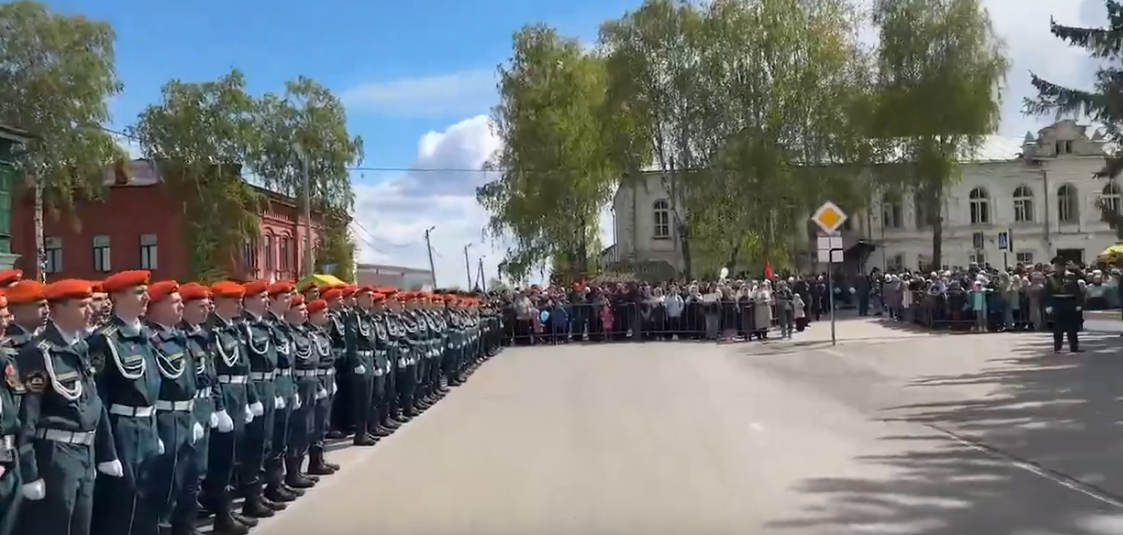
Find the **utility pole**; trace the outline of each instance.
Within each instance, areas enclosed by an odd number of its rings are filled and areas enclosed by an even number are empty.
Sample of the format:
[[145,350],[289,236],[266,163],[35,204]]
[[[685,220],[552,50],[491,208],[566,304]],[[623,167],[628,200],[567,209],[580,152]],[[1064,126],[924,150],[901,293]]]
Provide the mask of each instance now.
[[468,243],[464,248],[464,256],[466,273],[467,291],[472,291],[472,279],[471,275],[470,262],[468,252],[469,249],[472,245],[472,243]]
[[424,236],[426,244],[431,275],[431,283],[434,290],[437,286],[436,282],[435,267],[433,258],[433,254],[430,236],[435,227],[431,227],[426,230]]
[[311,201],[310,203],[311,188],[308,164],[306,157],[300,144],[296,142],[294,149],[301,163],[303,200],[303,214],[306,228],[304,250],[304,266],[305,276],[309,276],[313,275],[315,270],[312,234]]
[[477,275],[477,286],[481,288],[485,293],[487,290],[487,282],[485,278],[485,273],[483,265],[483,259],[482,257],[478,260]]

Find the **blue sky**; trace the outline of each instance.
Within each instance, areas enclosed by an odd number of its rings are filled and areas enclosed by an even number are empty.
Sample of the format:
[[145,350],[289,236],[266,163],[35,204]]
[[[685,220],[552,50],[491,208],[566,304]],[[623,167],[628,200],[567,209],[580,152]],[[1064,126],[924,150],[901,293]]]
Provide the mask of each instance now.
[[[489,131],[486,115],[496,99],[494,68],[510,55],[510,35],[527,23],[545,22],[582,41],[595,42],[598,24],[639,5],[638,1],[610,0],[423,0],[408,2],[325,0],[314,2],[247,0],[186,2],[53,0],[46,3],[61,10],[112,22],[118,34],[117,65],[126,91],[113,101],[114,128],[130,125],[140,110],[158,99],[161,85],[173,77],[192,82],[212,79],[236,67],[244,72],[254,93],[282,90],[284,80],[306,74],[336,91],[348,104],[350,130],[366,139],[366,168],[477,168],[500,143]],[[486,216],[471,193],[484,176],[479,173],[356,171],[354,181],[357,197],[355,232],[362,260],[422,267],[427,263],[421,234],[432,225],[439,284],[465,284],[462,248],[468,243],[473,264],[483,254],[486,271],[492,274],[502,254],[498,246],[479,243]],[[1013,60],[1002,135],[1019,138],[1043,122],[1019,116],[1020,99],[1027,94],[1029,69],[1066,83],[1085,84],[1092,70],[1082,53],[1068,49],[1047,34],[1050,15],[1065,23],[1101,23],[1102,0],[1059,2],[1052,0],[984,0]],[[602,235],[612,236],[606,219]]]

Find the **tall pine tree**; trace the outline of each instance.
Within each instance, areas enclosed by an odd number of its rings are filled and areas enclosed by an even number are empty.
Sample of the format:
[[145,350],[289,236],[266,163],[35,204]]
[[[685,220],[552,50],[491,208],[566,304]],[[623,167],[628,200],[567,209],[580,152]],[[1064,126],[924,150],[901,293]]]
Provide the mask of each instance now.
[[[1105,0],[1109,21],[1105,27],[1074,27],[1051,23],[1050,32],[1070,45],[1083,48],[1102,65],[1097,71],[1092,89],[1086,90],[1062,86],[1051,82],[1031,73],[1031,82],[1038,92],[1038,97],[1026,99],[1025,106],[1027,113],[1035,115],[1053,115],[1062,114],[1082,116],[1105,126],[1104,136],[1114,147],[1105,158],[1105,167],[1095,175],[1099,178],[1116,178],[1123,170],[1123,87],[1123,5],[1117,0]],[[1102,219],[1116,231],[1117,236],[1123,241],[1123,214],[1119,213],[1118,206],[1107,203],[1100,203]]]

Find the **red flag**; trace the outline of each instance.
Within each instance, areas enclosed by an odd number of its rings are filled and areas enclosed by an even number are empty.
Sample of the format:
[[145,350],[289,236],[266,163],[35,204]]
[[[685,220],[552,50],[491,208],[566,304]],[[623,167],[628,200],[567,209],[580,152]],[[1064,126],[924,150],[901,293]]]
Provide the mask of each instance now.
[[770,261],[766,261],[764,273],[764,277],[769,280],[772,280],[774,277],[774,273],[773,268]]

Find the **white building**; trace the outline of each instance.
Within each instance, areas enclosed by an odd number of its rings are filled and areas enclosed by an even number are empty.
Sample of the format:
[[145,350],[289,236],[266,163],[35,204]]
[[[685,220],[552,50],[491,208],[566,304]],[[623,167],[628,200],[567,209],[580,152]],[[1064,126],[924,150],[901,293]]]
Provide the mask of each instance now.
[[[1024,143],[996,137],[987,142],[976,160],[961,163],[961,179],[948,190],[943,211],[943,265],[964,266],[973,261],[999,266],[1006,262],[1047,262],[1057,255],[1078,261],[1090,261],[1106,247],[1116,242],[1114,231],[1101,221],[1097,203],[1103,198],[1119,211],[1123,189],[1116,181],[1096,180],[1092,175],[1103,166],[1104,143],[1098,136],[1088,137],[1087,128],[1067,119],[1039,131],[1037,136],[1028,133]],[[684,265],[666,189],[658,173],[648,173],[639,183],[619,187],[612,202],[615,245],[608,252],[614,261],[665,262],[681,271]],[[915,269],[931,261],[932,231],[911,197],[895,201],[889,196],[871,200],[871,211],[851,214],[842,234],[848,248],[860,241],[873,246],[860,262],[865,272],[875,267],[904,267]],[[998,243],[999,232],[1010,232],[1013,250],[1003,255]]]

